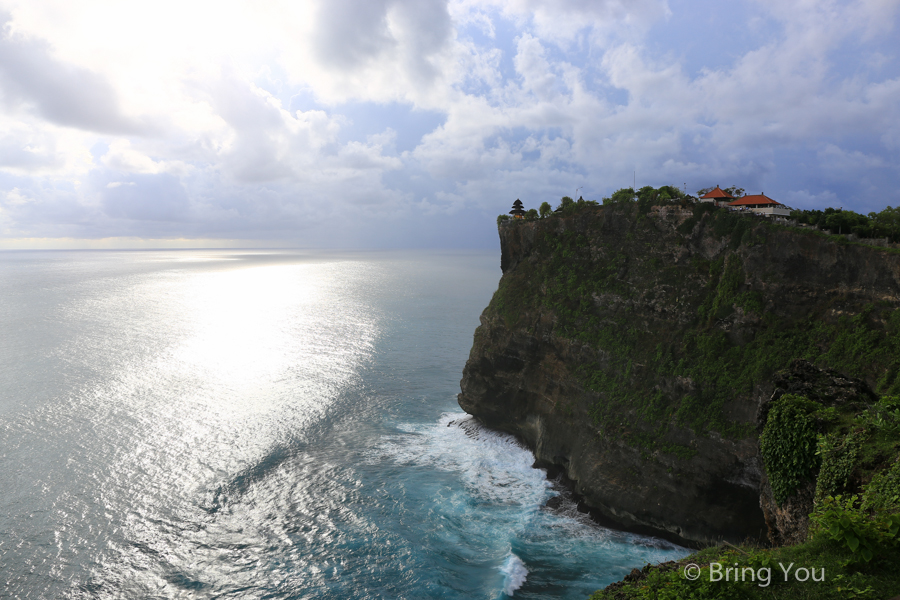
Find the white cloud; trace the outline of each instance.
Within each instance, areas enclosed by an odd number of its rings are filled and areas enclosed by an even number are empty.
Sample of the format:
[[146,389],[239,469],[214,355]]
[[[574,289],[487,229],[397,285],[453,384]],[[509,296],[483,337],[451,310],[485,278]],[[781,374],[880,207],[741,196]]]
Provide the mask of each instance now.
[[[0,190],[15,190],[33,202],[6,205],[4,231],[33,235],[282,236],[338,229],[362,233],[369,223],[454,216],[481,220],[516,197],[554,200],[581,187],[586,197],[599,197],[638,178],[638,184],[705,186],[719,179],[747,187],[780,186],[804,202],[825,202],[859,190],[862,176],[874,178],[869,186],[896,189],[900,147],[900,76],[892,43],[900,1],[872,0],[786,3],[751,0],[720,9],[735,34],[723,45],[710,40],[709,52],[689,53],[686,41],[705,37],[704,11],[659,0],[370,0],[216,4],[187,0],[138,5],[107,0],[12,0],[0,38]],[[668,23],[676,17],[698,28],[669,38]],[[426,128],[418,114],[442,115]]]
[[116,139],[110,143],[108,151],[100,160],[102,164],[109,168],[122,173],[156,174],[161,173],[169,173],[175,175],[184,175],[191,167],[180,161],[155,160],[133,148],[131,142],[126,139]]
[[6,193],[4,200],[4,206],[11,207],[19,206],[33,202],[34,198],[24,195],[18,188],[14,188]]
[[13,31],[8,14],[0,13],[0,86],[3,102],[9,110],[32,110],[52,123],[103,133],[139,133],[147,131],[147,125],[122,113],[114,87],[105,77],[91,70],[64,61],[54,56],[47,42]]

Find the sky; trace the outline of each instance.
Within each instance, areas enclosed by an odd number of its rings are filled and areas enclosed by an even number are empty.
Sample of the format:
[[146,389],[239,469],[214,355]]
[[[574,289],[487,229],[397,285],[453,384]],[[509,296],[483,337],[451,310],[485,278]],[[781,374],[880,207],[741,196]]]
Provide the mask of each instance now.
[[0,248],[211,247],[395,248],[492,248],[497,246],[496,219],[519,197],[528,209],[569,196],[600,200],[621,187],[673,185],[691,192],[714,185],[742,187],[797,208],[843,207],[865,213],[900,204],[900,0],[732,0],[332,0],[245,2],[236,1],[0,0]]

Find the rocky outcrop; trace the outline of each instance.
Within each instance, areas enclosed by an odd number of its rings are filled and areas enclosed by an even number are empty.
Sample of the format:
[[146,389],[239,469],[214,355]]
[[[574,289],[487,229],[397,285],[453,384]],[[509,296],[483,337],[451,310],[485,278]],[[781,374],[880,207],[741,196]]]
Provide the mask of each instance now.
[[[799,356],[824,367],[835,366],[883,390],[897,385],[898,364],[891,356],[895,310],[900,306],[900,259],[882,249],[841,243],[814,233],[774,226],[755,217],[660,208],[641,216],[632,208],[587,208],[572,216],[500,225],[502,276],[498,291],[483,313],[461,383],[459,406],[491,427],[514,434],[533,450],[539,464],[561,468],[590,507],[625,528],[659,535],[687,545],[765,539],[771,527],[789,537],[792,526],[765,499],[765,476],[759,453],[757,426],[774,394],[813,383],[799,377],[775,380],[775,374]],[[863,351],[839,347],[856,329],[869,337]],[[832,377],[832,393],[841,388]]]
[[[808,361],[798,359],[793,361],[789,369],[776,374],[774,380],[776,387],[770,398],[760,404],[757,417],[757,430],[762,433],[771,405],[785,394],[794,394],[805,397],[826,406],[839,406],[844,409],[854,407],[859,410],[876,401],[877,397],[867,384],[860,379],[848,377],[832,369],[820,369]],[[791,545],[806,541],[810,515],[814,509],[815,480],[806,481],[792,495],[779,505],[776,501],[768,479],[764,472],[760,487],[760,504],[767,527],[769,541],[776,546]]]

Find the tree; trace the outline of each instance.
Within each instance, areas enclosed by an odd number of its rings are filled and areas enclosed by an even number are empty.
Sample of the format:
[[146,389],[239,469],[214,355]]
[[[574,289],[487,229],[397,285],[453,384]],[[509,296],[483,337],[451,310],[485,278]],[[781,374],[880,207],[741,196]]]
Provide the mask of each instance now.
[[684,194],[681,190],[673,186],[663,185],[658,190],[658,194],[657,201],[661,203],[667,201],[680,199]]
[[528,210],[525,214],[525,215],[526,220],[534,220],[538,219],[539,215],[538,211],[537,210],[532,208]]
[[633,203],[635,194],[633,188],[623,188],[613,193],[611,197],[603,200],[604,204],[617,204],[621,203],[628,204]]
[[651,186],[644,186],[638,190],[637,195],[638,210],[640,214],[645,214],[649,213],[650,209],[655,203],[658,197],[658,191]]
[[555,212],[560,212],[564,214],[568,214],[570,212],[570,208],[574,206],[574,201],[571,197],[566,196],[562,197],[559,205],[555,210]]
[[545,201],[540,206],[539,210],[540,218],[544,218],[550,215],[553,209],[549,203]]
[[825,212],[825,227],[833,233],[842,234],[848,234],[853,233],[860,237],[869,237],[872,232],[871,224],[866,216],[852,211],[839,209],[837,210],[828,208]]
[[900,207],[894,208],[889,206],[877,213],[869,213],[869,218],[873,225],[874,235],[887,237],[892,242],[896,242],[898,234],[900,231]]
[[735,186],[731,186],[731,187],[723,189],[723,191],[729,194],[735,198],[742,198],[745,194],[745,189]]

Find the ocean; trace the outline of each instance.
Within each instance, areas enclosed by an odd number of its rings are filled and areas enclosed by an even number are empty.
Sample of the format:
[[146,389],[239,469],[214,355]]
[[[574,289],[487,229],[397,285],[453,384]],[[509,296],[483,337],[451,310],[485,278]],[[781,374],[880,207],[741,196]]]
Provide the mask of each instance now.
[[293,251],[188,250],[184,251],[0,251],[0,598],[407,598],[584,598],[639,566],[685,556],[688,551],[665,541],[601,528],[577,510],[572,499],[532,466],[534,456],[509,436],[486,430],[460,410],[455,399],[474,331],[501,275],[497,252],[400,252],[336,253]]

